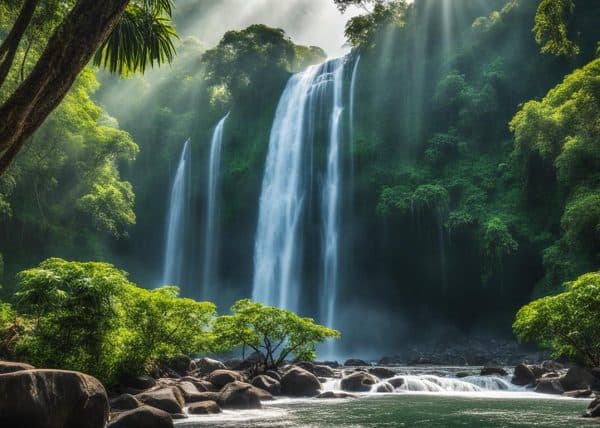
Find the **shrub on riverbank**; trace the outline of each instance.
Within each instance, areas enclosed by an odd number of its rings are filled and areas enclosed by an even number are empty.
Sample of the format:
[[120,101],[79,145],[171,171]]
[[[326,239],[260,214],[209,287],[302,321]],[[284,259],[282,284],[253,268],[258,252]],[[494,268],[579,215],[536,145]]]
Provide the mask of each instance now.
[[566,289],[563,293],[538,299],[521,308],[517,314],[513,327],[519,340],[533,342],[544,348],[551,349],[556,357],[564,356],[586,365],[596,367],[600,366],[600,330],[597,323],[600,318],[600,273],[588,273],[571,282],[564,284]]

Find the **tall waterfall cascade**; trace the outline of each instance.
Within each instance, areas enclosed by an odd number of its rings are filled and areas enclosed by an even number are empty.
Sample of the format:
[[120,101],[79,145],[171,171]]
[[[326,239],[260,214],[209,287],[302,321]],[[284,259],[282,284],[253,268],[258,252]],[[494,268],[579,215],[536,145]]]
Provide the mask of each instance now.
[[215,295],[214,291],[216,256],[218,250],[217,245],[217,234],[218,202],[217,197],[220,171],[224,129],[229,112],[218,123],[215,128],[212,135],[210,147],[208,170],[206,212],[205,221],[205,231],[203,271],[202,286],[202,298],[208,300],[214,299]]
[[172,185],[169,200],[168,212],[166,226],[166,243],[164,259],[164,266],[162,284],[176,285],[180,285],[182,278],[184,243],[184,232],[186,219],[188,214],[190,194],[189,195],[191,166],[190,161],[190,140],[188,139],[184,144],[174,179]]
[[[338,290],[340,215],[343,134],[342,129],[345,107],[343,103],[345,58],[340,58],[310,67],[290,78],[279,101],[271,131],[259,205],[259,214],[255,244],[253,288],[252,298],[265,304],[297,311],[301,310],[299,298],[304,288],[302,267],[305,241],[304,230],[311,200],[319,203],[320,241],[316,244],[321,248],[318,298],[319,302],[317,306],[319,321],[328,325],[335,325],[335,306]],[[317,185],[314,191],[319,193],[313,197],[313,180]],[[314,154],[317,150],[324,154],[320,157]],[[320,132],[324,126],[328,126],[326,132]]]

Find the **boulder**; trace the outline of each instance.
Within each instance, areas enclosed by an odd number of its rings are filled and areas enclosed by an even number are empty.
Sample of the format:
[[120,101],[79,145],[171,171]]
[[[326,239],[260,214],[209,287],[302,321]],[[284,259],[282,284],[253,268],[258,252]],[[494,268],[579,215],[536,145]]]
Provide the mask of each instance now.
[[513,376],[511,382],[516,385],[523,386],[529,385],[535,383],[536,377],[534,373],[530,367],[522,363],[515,367]]
[[196,415],[200,415],[215,414],[223,412],[217,403],[218,402],[212,401],[204,401],[202,402],[192,403],[187,410],[189,414]]
[[341,387],[344,391],[357,392],[366,392],[370,391],[372,386],[378,383],[378,379],[374,376],[368,373],[362,372],[356,372],[341,379]]
[[279,381],[270,377],[266,375],[259,375],[252,379],[251,384],[256,387],[266,391],[273,395],[281,395],[281,385]]
[[592,370],[590,369],[578,367],[571,367],[567,372],[565,376],[561,377],[560,382],[565,391],[577,390],[584,389],[590,389],[595,383],[596,379],[592,372]]
[[144,390],[149,389],[155,387],[157,383],[155,379],[149,376],[145,375],[139,375],[141,376],[132,377],[125,379],[121,382],[121,385],[126,388],[129,388],[137,390]]
[[278,371],[274,370],[267,370],[264,374],[278,381],[281,381],[281,375]]
[[588,407],[585,413],[584,412],[584,417],[592,417],[597,418],[595,417],[600,417],[600,398],[597,398],[591,402]]
[[259,409],[262,407],[259,394],[256,392],[257,388],[255,388],[251,385],[240,381],[235,381],[226,385],[222,390],[219,396],[218,403],[222,408],[241,409]]
[[193,395],[188,402],[189,403],[193,403],[207,401],[218,401],[220,394],[219,392],[200,392],[198,393]]
[[384,367],[375,367],[373,368],[367,369],[369,373],[381,379],[385,379],[390,378],[395,376],[396,374],[397,373],[392,370]]
[[176,373],[181,376],[185,376],[190,370],[194,368],[195,365],[190,357],[186,355],[179,355],[170,359],[167,364],[168,369],[172,370]]
[[508,375],[508,373],[504,368],[500,367],[483,367],[481,370],[480,375],[483,376],[504,376]]
[[336,361],[322,361],[318,362],[315,362],[316,365],[323,365],[327,366],[331,368],[339,368],[340,366],[340,364]]
[[589,389],[585,389],[581,390],[577,390],[567,391],[562,395],[573,398],[584,398],[591,397],[593,393],[593,391]]
[[170,387],[166,388],[163,388],[138,394],[135,396],[140,402],[164,411],[171,414],[175,414],[182,413],[185,402],[179,390],[175,387]]
[[314,374],[314,365],[312,362],[304,361],[298,361],[294,363],[294,366],[302,368]]
[[368,366],[371,365],[367,362],[363,360],[359,359],[349,359],[344,362],[344,366]]
[[122,394],[110,400],[109,402],[111,411],[124,411],[131,410],[137,408],[141,406],[141,402],[131,394]]
[[208,375],[216,370],[222,370],[228,368],[220,361],[205,357],[197,360],[195,360],[196,366],[196,372],[202,376]]
[[217,387],[221,388],[230,383],[236,381],[244,381],[244,376],[240,373],[236,371],[223,369],[213,371],[208,377],[207,380]]
[[550,379],[540,379],[537,384],[534,390],[535,392],[539,393],[559,395],[564,394],[564,390],[559,380],[548,378]]
[[10,373],[18,371],[31,370],[35,369],[35,367],[25,363],[14,362],[0,361],[0,374],[3,374]]
[[211,383],[205,380],[192,376],[185,376],[180,379],[181,382],[189,382],[193,384],[199,392],[205,392],[207,391],[216,390],[216,387]]
[[321,385],[317,377],[308,371],[298,367],[291,367],[283,376],[281,380],[281,390],[283,395],[294,396],[314,396],[318,395]]
[[316,398],[321,399],[338,399],[353,398],[357,398],[357,396],[353,394],[345,392],[339,391],[325,391],[317,396]]
[[156,408],[148,406],[143,406],[138,408],[124,412],[118,415],[109,423],[107,428],[137,428],[141,427],[146,428],[173,428],[174,426],[172,418],[170,414],[166,412]]
[[331,367],[324,365],[314,365],[313,368],[312,372],[315,376],[320,377],[331,378],[335,376],[335,372],[334,371]]
[[390,383],[386,382],[381,382],[381,383],[375,385],[375,392],[380,393],[390,393],[394,392],[394,388]]
[[541,365],[542,369],[549,372],[552,371],[557,371],[561,370],[565,368],[564,365],[556,361],[550,360],[545,360]]
[[182,393],[185,401],[187,402],[191,402],[193,396],[200,393],[198,389],[193,383],[185,381],[181,381],[176,384],[176,386]]
[[394,387],[394,388],[398,388],[405,384],[405,379],[402,377],[395,377],[390,379],[389,379],[386,381]]
[[106,392],[102,384],[95,378],[78,372],[58,370],[37,370],[33,369],[14,372],[0,375],[0,427],[83,428],[104,428],[109,415],[109,405]]

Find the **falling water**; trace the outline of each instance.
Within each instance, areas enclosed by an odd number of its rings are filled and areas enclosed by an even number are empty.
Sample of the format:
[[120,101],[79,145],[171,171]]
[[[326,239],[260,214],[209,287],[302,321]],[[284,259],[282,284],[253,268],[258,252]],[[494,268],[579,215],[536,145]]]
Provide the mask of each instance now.
[[300,250],[299,233],[305,195],[302,177],[304,152],[303,147],[307,111],[314,103],[307,103],[321,66],[311,66],[306,70],[291,77],[280,99],[271,132],[259,206],[259,215],[255,245],[253,291],[253,299],[262,303],[281,307],[292,310],[297,310],[298,298]]
[[216,221],[218,210],[217,202],[218,180],[220,173],[220,163],[223,139],[223,135],[224,125],[229,115],[228,112],[218,123],[213,132],[210,147],[210,152],[208,170],[207,206],[205,225],[205,243],[204,254],[203,277],[203,298],[208,300],[214,298],[214,277],[217,247],[216,242],[217,231],[216,230]]
[[340,180],[340,125],[343,109],[343,101],[342,97],[344,60],[334,60],[333,65],[333,100],[330,123],[329,147],[328,151],[326,172],[323,187],[323,198],[322,213],[324,230],[322,247],[323,251],[323,271],[321,301],[322,310],[320,319],[328,326],[332,327],[334,323],[335,307],[337,295],[339,254]]
[[356,61],[355,61],[352,73],[351,79],[349,99],[349,138],[351,146],[351,153],[353,153],[354,136],[355,98],[355,91],[357,74],[358,68],[360,61],[360,55],[357,55]]
[[189,201],[189,186],[191,166],[190,163],[190,140],[188,139],[184,144],[180,159],[170,194],[167,222],[166,245],[163,278],[162,285],[169,284],[179,285],[182,278],[183,250],[184,246],[183,243],[185,223]]

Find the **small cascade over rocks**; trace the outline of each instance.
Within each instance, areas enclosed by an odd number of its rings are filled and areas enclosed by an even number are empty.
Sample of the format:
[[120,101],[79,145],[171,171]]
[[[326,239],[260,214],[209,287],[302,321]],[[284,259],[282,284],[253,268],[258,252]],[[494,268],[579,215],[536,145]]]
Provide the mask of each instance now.
[[169,201],[169,205],[166,226],[166,242],[164,266],[162,285],[180,285],[182,278],[183,259],[184,247],[184,235],[185,225],[188,214],[190,194],[190,175],[191,171],[190,150],[190,140],[188,139],[184,144],[172,186]]

